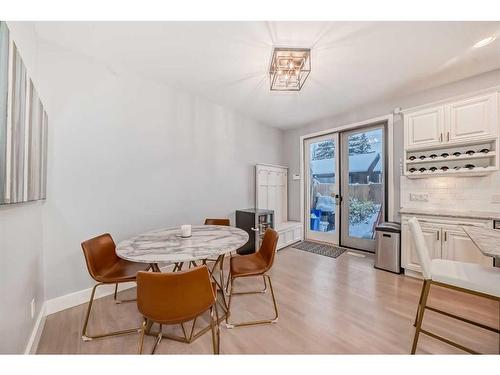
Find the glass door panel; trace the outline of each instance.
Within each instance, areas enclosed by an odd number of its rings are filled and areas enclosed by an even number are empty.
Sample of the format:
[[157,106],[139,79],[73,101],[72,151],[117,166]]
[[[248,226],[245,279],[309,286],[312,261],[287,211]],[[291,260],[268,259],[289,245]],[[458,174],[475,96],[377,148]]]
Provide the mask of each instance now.
[[385,214],[384,210],[385,204],[385,142],[384,125],[383,125],[342,133],[342,230],[341,245],[374,252],[375,248],[375,226],[384,220]]
[[339,205],[336,203],[339,201],[338,156],[338,133],[337,133],[305,140],[304,148],[305,166],[305,197],[306,239],[315,240],[334,244],[338,244],[339,238]]

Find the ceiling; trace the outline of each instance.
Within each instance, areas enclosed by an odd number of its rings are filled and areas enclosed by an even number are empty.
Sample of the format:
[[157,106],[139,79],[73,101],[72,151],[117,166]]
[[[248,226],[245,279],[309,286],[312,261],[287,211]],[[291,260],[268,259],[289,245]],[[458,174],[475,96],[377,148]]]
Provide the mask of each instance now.
[[[500,22],[35,22],[35,29],[40,38],[86,55],[107,64],[113,70],[130,72],[146,79],[164,83],[206,98],[266,124],[286,129],[352,110],[369,103],[392,99],[492,70],[500,68]],[[312,71],[301,92],[293,93],[273,92],[269,90],[268,66],[273,46],[311,47]],[[499,38],[488,46],[477,49],[471,47],[478,41],[493,34]]]

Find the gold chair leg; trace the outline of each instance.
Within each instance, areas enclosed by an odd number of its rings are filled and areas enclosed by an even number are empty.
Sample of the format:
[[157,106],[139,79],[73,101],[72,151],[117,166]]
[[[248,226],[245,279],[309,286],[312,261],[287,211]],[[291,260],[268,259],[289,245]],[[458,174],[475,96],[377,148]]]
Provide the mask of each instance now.
[[425,309],[427,302],[428,296],[430,289],[430,284],[431,286],[430,280],[424,280],[422,288],[422,300],[419,309],[418,319],[416,325],[413,343],[412,347],[411,354],[415,354],[418,342],[419,335],[421,331],[421,328],[424,316]]
[[279,316],[278,311],[277,304],[273,288],[271,279],[268,274],[263,275],[264,281],[267,276],[271,293],[275,314],[274,318],[270,319],[252,321],[244,322],[233,323],[229,322],[230,312],[230,308],[231,302],[233,295],[244,294],[249,294],[262,293],[261,291],[255,292],[247,292],[233,293],[233,288],[234,278],[231,278],[231,287],[229,293],[228,311],[226,315],[226,327],[229,329],[239,326],[244,326],[253,325],[274,323],[278,321]]
[[[223,270],[224,258],[224,254],[223,254],[218,257],[213,266],[209,271],[210,275],[212,279],[216,284],[217,286],[217,290],[221,292],[221,297],[223,298],[219,302],[225,313],[227,312],[227,303],[225,297],[226,295],[224,285],[224,275]],[[219,277],[218,281],[217,279],[214,275],[214,274],[218,267],[219,271]]]
[[418,304],[414,322],[413,326],[416,327],[417,322],[420,309],[421,303],[422,303],[422,299],[424,294],[424,289],[422,286],[421,291]]
[[160,324],[159,327],[159,331],[158,335],[151,352],[152,355],[155,354],[156,350],[158,346],[161,341],[163,332],[162,331],[162,324]]
[[277,322],[279,316],[278,311],[277,304],[270,276],[269,275],[265,275],[268,279],[269,284],[273,302],[275,312],[275,316],[272,320],[271,322],[273,323]]
[[229,274],[228,281],[227,285],[228,284],[226,289],[229,288],[228,295],[229,298],[228,299],[227,310],[225,318],[226,327],[229,328],[233,328],[233,326],[229,323],[229,319],[231,312],[230,308],[231,308],[232,297],[233,283],[234,278],[233,278],[231,274]]
[[214,303],[215,309],[215,313],[216,317],[215,321],[216,327],[217,348],[217,354],[221,353],[220,352],[220,328],[219,324],[220,324],[218,311],[217,306],[217,300],[215,304]]
[[93,287],[88,305],[88,306],[84,323],[82,330],[82,341],[89,341],[93,339],[97,339],[100,338],[120,335],[132,333],[137,333],[139,330],[139,328],[135,328],[131,329],[116,331],[104,334],[94,335],[92,336],[88,334],[87,329],[89,320],[94,299],[96,290],[99,285],[105,285],[102,283],[98,283]]
[[229,292],[228,290],[231,279],[231,274],[229,270],[229,273],[226,284],[224,291],[226,296],[229,296]]
[[136,300],[135,298],[133,299],[118,300],[117,298],[118,288],[119,283],[116,283],[115,286],[114,296],[114,300],[115,304],[118,304],[131,302],[135,302]]
[[147,319],[145,317],[143,320],[143,324],[142,324],[140,333],[138,354],[142,354],[143,345],[144,341],[144,337],[147,323]]
[[192,327],[191,328],[190,335],[188,341],[189,344],[192,341],[195,327],[197,319],[197,317],[195,317],[193,321]]
[[212,340],[213,353],[215,354],[219,354],[219,345],[217,336],[216,331],[216,325],[214,321],[215,317],[214,316],[214,307],[216,310],[216,305],[215,305],[210,308],[210,324],[211,328]]
[[224,261],[224,255],[222,255],[222,259],[220,263],[220,274],[219,272],[220,286],[221,292],[224,296],[224,271],[223,267]]

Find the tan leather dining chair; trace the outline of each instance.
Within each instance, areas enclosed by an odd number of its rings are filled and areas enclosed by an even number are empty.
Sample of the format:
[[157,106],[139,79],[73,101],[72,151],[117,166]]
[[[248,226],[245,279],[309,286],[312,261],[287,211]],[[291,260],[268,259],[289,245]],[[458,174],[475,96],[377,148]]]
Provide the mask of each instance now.
[[92,306],[96,290],[98,286],[106,284],[115,284],[114,299],[116,303],[136,301],[134,300],[117,301],[118,284],[126,282],[132,282],[136,280],[136,273],[139,271],[145,271],[151,268],[149,264],[131,262],[120,258],[116,255],[115,250],[116,246],[110,234],[107,233],[85,241],[81,244],[89,274],[97,282],[92,290],[82,331],[82,340],[87,341],[93,339],[129,333],[137,332],[138,328],[129,329],[102,334],[94,335],[88,334],[87,329]]
[[[230,220],[228,219],[222,218],[224,219],[216,218],[206,218],[204,224],[205,225],[211,225],[226,226],[230,226]],[[223,263],[221,263],[220,268],[221,282],[223,283],[224,276],[223,269]],[[202,264],[206,264],[207,261],[217,262],[218,259],[205,259]],[[215,264],[213,268],[212,273],[215,269]]]
[[[228,279],[227,286],[229,296],[228,309],[226,316],[226,324],[227,328],[231,328],[239,326],[252,325],[258,324],[273,323],[278,320],[278,310],[271,279],[267,272],[270,270],[273,264],[279,235],[275,230],[268,228],[265,233],[262,243],[258,252],[252,254],[235,256],[230,259],[230,274]],[[236,295],[265,293],[267,289],[266,277],[268,281],[274,306],[275,316],[271,319],[235,323],[228,320],[231,314],[231,305],[232,297]],[[234,293],[234,283],[236,279],[248,277],[263,277],[264,287],[263,291],[243,292]]]
[[145,331],[154,323],[158,323],[160,327],[157,339],[153,347],[151,354],[155,352],[162,338],[162,326],[181,324],[195,319],[206,311],[210,310],[210,323],[212,335],[213,354],[219,354],[220,344],[220,337],[216,304],[216,295],[215,284],[211,282],[207,266],[200,266],[183,271],[167,273],[138,272],[137,277],[137,306],[144,318],[139,343],[139,354],[142,353]]
[[226,226],[230,226],[230,220],[228,219],[220,219],[208,218],[206,219],[205,220],[204,225],[215,225]]

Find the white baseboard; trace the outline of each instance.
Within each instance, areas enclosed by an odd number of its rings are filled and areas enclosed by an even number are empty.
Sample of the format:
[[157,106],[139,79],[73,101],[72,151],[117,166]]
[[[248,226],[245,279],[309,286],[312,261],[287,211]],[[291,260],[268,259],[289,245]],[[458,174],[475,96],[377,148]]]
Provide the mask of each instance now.
[[40,338],[44,327],[46,315],[46,304],[44,303],[41,308],[29,339],[27,344],[25,350],[24,354],[35,354],[37,349]]
[[[41,309],[29,340],[25,350],[25,354],[32,354],[36,353],[37,347],[44,327],[46,316],[50,315],[69,308],[83,304],[88,302],[91,294],[92,288],[82,290],[45,301]],[[115,284],[111,284],[107,285],[102,285],[97,288],[94,299],[98,299],[110,295],[114,293]],[[135,282],[119,283],[119,292],[125,290],[132,288],[136,286]],[[168,265],[160,268],[162,271],[166,271],[166,269],[172,265]]]
[[[63,310],[88,302],[91,294],[92,288],[83,290],[58,297],[46,301],[46,315],[50,315]],[[114,293],[115,284],[108,284],[97,287],[94,299],[98,299],[110,295]],[[136,286],[136,282],[120,283],[119,286],[119,292]]]
[[[57,312],[88,302],[91,294],[92,288],[90,288],[83,290],[65,295],[51,299],[46,301],[45,312],[47,316]],[[107,284],[97,287],[95,295],[95,299],[97,299],[110,295],[114,293],[115,284]],[[119,292],[136,286],[135,282],[119,283]],[[161,270],[166,272],[168,268],[172,267],[172,265],[167,265],[161,268]]]

